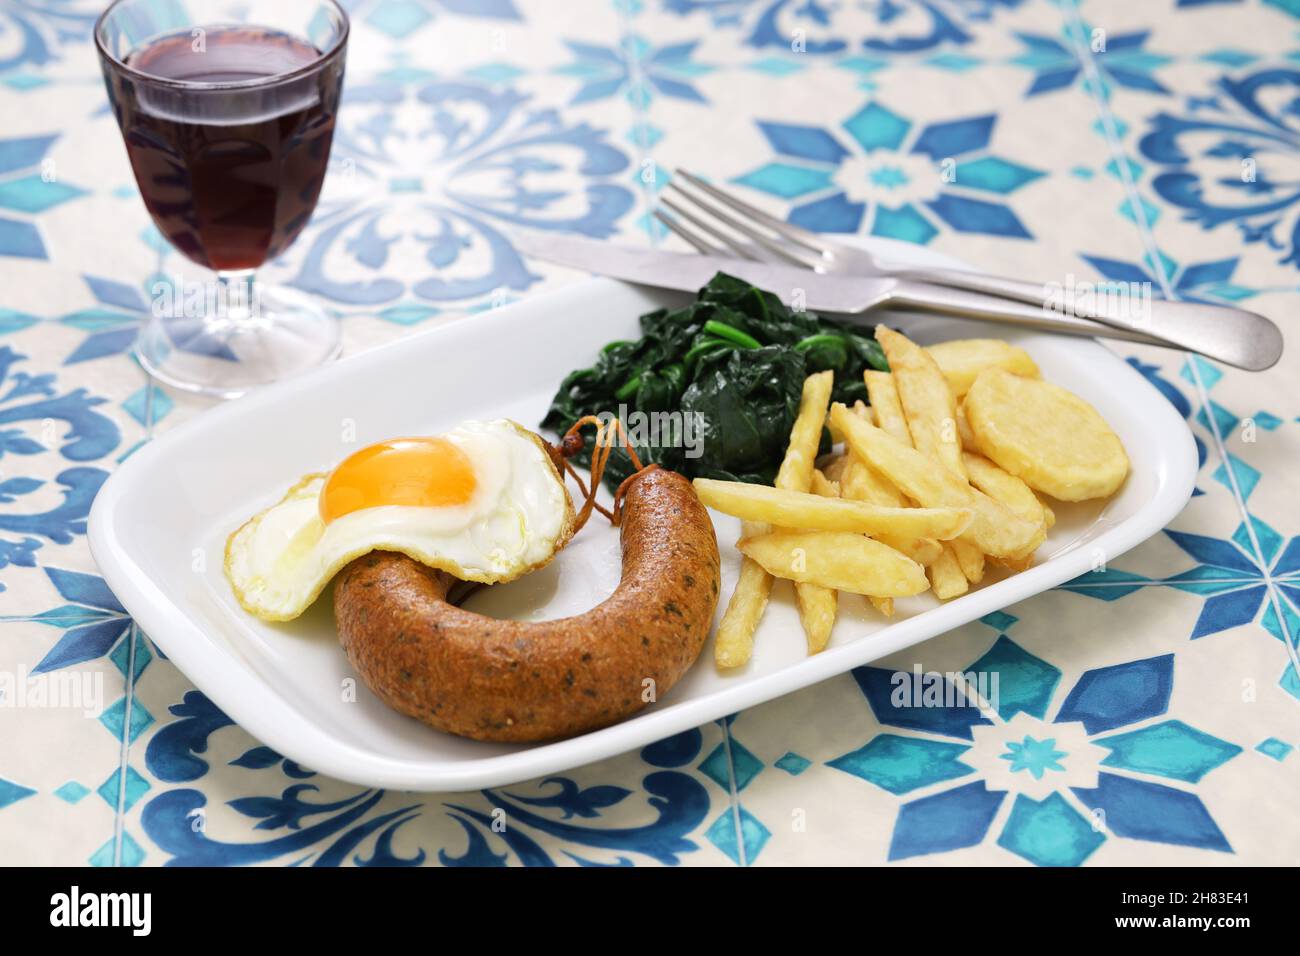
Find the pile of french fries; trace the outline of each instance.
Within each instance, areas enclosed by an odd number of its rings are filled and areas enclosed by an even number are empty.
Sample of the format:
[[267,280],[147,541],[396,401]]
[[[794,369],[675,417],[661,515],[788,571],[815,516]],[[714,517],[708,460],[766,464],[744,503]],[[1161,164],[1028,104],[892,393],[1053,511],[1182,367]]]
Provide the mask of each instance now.
[[[998,339],[954,340],[926,348],[881,325],[875,331],[892,371],[864,373],[870,405],[831,403],[833,372],[816,373],[805,380],[798,414],[774,486],[699,478],[693,484],[704,505],[742,520],[740,577],[718,628],[714,658],[721,669],[747,664],[775,577],[791,580],[810,655],[827,647],[838,610],[838,591],[862,594],[886,618],[894,615],[894,599],[931,590],[940,601],[958,597],[983,579],[987,561],[1018,571],[1028,568],[1056,517],[1043,495],[1070,502],[1109,496],[1120,487],[1130,466],[1121,442],[1095,409],[1072,393],[1043,381],[1038,367],[1024,350]],[[816,462],[824,427],[842,451]]]

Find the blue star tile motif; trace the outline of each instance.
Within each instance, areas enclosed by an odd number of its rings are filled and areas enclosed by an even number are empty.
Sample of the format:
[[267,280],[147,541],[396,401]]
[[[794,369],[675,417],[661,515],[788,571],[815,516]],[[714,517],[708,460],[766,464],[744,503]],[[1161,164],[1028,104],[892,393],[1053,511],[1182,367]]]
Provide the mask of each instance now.
[[[574,77],[582,83],[569,105],[576,105],[605,99],[621,93],[640,109],[647,107],[655,95],[702,104],[708,101],[694,85],[695,79],[712,71],[712,67],[693,60],[698,40],[658,47],[643,38],[633,35],[625,39],[621,49],[571,40],[565,42],[574,59],[572,63],[557,70],[560,74]],[[637,76],[644,78],[640,84],[633,82],[633,63]]]
[[[1045,798],[1018,792],[995,840],[996,844],[1038,866],[1081,865],[1111,836],[1231,852],[1231,846],[1196,793],[1169,787],[1146,778],[1161,777],[1192,785],[1241,753],[1242,748],[1177,720],[1150,723],[1166,711],[1173,685],[1173,655],[1131,661],[1085,671],[1057,704],[1061,670],[1000,635],[987,653],[962,671],[996,672],[1002,700],[998,721],[1024,713],[1055,725],[1078,724],[1094,746],[1110,752],[1097,771],[1097,786],[1081,788],[1065,784],[1069,754],[1056,746],[1056,738],[1028,735],[1008,739],[1006,752],[998,756],[1012,765],[1012,780],[1019,773],[1052,788]],[[970,708],[945,705],[923,709],[940,712],[920,721],[906,706],[893,706],[886,693],[893,683],[890,672],[860,667],[854,675],[879,723],[908,731],[880,733],[856,750],[830,761],[829,765],[904,798],[895,821],[888,858],[902,859],[979,845],[988,838],[1009,793],[993,788],[970,761]],[[923,789],[934,792],[907,801],[907,794]]]
[[42,624],[62,630],[62,636],[33,669],[33,673],[45,673],[103,657],[115,647],[130,628],[131,621],[122,605],[98,576],[49,567],[43,570],[60,595],[67,603],[36,615],[35,620]]
[[924,244],[945,228],[960,232],[1026,240],[1032,236],[1007,203],[1007,197],[1045,174],[1038,170],[989,152],[996,116],[991,114],[921,125],[872,100],[834,129],[777,121],[758,121],[758,127],[777,157],[732,180],[791,203],[788,221],[817,231],[841,233],[862,232]]
[[1182,264],[1163,254],[1158,261],[1148,255],[1140,262],[1121,260],[1098,255],[1085,254],[1081,257],[1100,273],[1103,278],[1118,283],[1150,284],[1153,296],[1162,297],[1165,283],[1173,290],[1179,300],[1212,303],[1238,302],[1256,295],[1258,291],[1240,285],[1232,280],[1241,258],[1233,257],[1196,263]]
[[1027,771],[1036,779],[1041,779],[1047,771],[1064,771],[1064,767],[1059,763],[1060,758],[1067,757],[1067,752],[1055,750],[1055,740],[1050,738],[1040,741],[1028,735],[1021,741],[1007,741],[1008,750],[999,758],[1009,761],[1013,772]]
[[[1112,84],[1123,88],[1165,94],[1171,91],[1154,75],[1159,68],[1173,61],[1171,57],[1153,53],[1145,49],[1151,31],[1137,31],[1128,33],[1106,35],[1105,50],[1094,54],[1092,59],[1102,77],[1101,94],[1107,96]],[[1082,55],[1078,50],[1079,37],[1072,37],[1068,26],[1060,37],[1024,32],[1015,34],[1025,49],[1010,62],[1031,71],[1034,75],[1025,95],[1031,97],[1071,87],[1084,73]],[[1092,28],[1085,25],[1082,32],[1082,42],[1090,42]]]
[[[1262,626],[1281,641],[1298,634],[1292,623],[1300,604],[1300,538],[1285,539],[1261,519],[1251,516],[1249,527],[1244,521],[1229,540],[1170,530],[1165,533],[1180,549],[1197,562],[1196,566],[1172,577],[1169,582],[1178,589],[1205,597],[1205,602],[1190,636],[1197,639],[1255,621],[1263,607]],[[1280,619],[1269,596],[1269,580],[1276,589],[1283,614]],[[1262,564],[1255,556],[1252,536],[1261,549]]]
[[0,214],[0,256],[41,260],[49,258],[38,226],[30,218],[57,206],[87,194],[85,190],[63,181],[48,157],[48,152],[58,139],[58,134],[0,139],[0,208],[26,218],[12,218]]

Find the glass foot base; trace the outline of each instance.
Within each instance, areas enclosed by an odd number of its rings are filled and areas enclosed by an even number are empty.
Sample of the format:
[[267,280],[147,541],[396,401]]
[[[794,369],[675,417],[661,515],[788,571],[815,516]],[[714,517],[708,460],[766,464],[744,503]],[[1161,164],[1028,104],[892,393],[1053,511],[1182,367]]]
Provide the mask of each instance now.
[[210,314],[191,314],[205,309],[176,309],[177,314],[155,315],[145,321],[135,345],[135,355],[146,372],[176,389],[222,398],[235,398],[258,387],[297,375],[335,359],[341,350],[340,324],[309,296],[295,290],[258,284],[253,302],[246,307],[213,309]]

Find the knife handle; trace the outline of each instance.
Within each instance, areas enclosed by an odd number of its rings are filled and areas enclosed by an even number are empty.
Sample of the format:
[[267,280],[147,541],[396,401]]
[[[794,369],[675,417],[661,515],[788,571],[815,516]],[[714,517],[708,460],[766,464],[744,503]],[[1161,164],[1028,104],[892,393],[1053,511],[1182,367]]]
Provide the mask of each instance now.
[[1114,283],[1090,283],[1081,290],[954,270],[910,270],[902,281],[1003,298],[1038,307],[1041,313],[1058,317],[1089,320],[1120,331],[1134,333],[1170,346],[1189,350],[1243,369],[1258,371],[1271,367],[1281,358],[1284,342],[1278,325],[1262,315],[1235,307],[1153,299],[1148,288],[1134,294],[1134,289],[1114,290]]

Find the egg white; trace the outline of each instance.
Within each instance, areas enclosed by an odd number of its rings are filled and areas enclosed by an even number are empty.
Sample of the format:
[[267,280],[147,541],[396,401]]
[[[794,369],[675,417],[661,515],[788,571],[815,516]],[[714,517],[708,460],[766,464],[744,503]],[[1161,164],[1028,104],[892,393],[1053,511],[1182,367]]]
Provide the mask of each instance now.
[[291,620],[307,609],[339,570],[355,558],[375,550],[400,552],[421,563],[467,581],[491,584],[512,580],[549,562],[573,534],[574,509],[568,494],[539,437],[514,422],[504,419],[486,422],[467,422],[442,435],[467,455],[477,480],[469,502],[443,507],[380,506],[352,511],[326,524],[320,516],[319,498],[329,473],[310,474],[291,487],[281,501],[253,517],[228,538],[224,571],[244,609],[269,622]]

